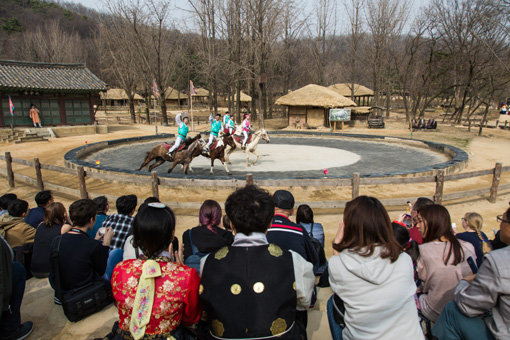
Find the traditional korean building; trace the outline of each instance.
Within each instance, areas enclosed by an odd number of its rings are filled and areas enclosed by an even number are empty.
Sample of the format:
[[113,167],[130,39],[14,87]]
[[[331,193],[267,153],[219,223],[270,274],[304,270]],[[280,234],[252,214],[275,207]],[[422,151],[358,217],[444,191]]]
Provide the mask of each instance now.
[[[0,126],[10,126],[12,120],[15,126],[32,126],[32,122],[29,116],[29,110],[32,103],[40,110],[40,116],[43,126],[93,124],[95,112],[94,106],[100,104],[99,92],[107,90],[107,85],[82,64],[47,63],[0,60]],[[14,106],[14,117],[10,115],[9,96]]]

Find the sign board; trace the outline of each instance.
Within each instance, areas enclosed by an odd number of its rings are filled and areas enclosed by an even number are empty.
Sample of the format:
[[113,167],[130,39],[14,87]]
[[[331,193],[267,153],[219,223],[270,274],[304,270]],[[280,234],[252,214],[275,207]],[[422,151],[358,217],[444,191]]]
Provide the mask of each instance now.
[[330,109],[329,114],[329,120],[333,122],[340,121],[350,121],[351,119],[351,109]]

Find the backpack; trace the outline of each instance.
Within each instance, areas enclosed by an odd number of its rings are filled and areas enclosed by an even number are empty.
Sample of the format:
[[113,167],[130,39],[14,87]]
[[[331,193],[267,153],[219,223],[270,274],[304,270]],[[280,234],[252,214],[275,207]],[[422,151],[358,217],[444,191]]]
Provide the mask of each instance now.
[[[319,240],[313,237],[313,227],[315,223],[313,222],[312,221],[309,235],[313,246],[318,256],[319,260],[319,262],[317,266],[318,268],[323,266],[327,263],[327,259],[325,253],[325,251],[322,245]],[[319,273],[317,274],[321,274],[323,273]]]
[[207,253],[203,253],[199,251],[197,247],[193,244],[191,234],[191,230],[188,230],[188,233],[190,244],[192,251],[192,255],[191,255],[185,259],[184,264],[191,268],[194,268],[200,276],[200,263],[201,259],[207,255],[209,254]]

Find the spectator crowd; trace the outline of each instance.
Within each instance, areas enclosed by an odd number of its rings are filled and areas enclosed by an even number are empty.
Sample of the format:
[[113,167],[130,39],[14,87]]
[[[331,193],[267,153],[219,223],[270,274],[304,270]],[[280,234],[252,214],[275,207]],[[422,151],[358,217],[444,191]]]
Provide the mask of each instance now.
[[[54,290],[54,299],[70,321],[78,321],[114,303],[120,316],[105,339],[307,339],[308,311],[316,304],[318,287],[330,287],[333,293],[327,302],[327,315],[332,339],[510,339],[510,217],[510,207],[496,218],[501,228],[492,240],[482,231],[484,220],[477,212],[467,212],[462,219],[462,230],[454,230],[448,209],[422,196],[395,221],[391,221],[386,208],[374,197],[360,196],[347,203],[333,243],[326,245],[324,227],[315,220],[312,208],[305,204],[295,207],[294,197],[290,191],[281,190],[271,193],[252,185],[232,192],[225,203],[224,213],[218,201],[205,200],[198,213],[198,224],[179,235],[175,234],[176,217],[171,208],[152,196],[140,203],[136,195],[120,196],[115,203],[116,213],[110,214],[110,203],[105,196],[75,201],[66,209],[62,203],[54,201],[51,191],[41,191],[35,197],[36,207],[29,209],[29,204],[10,192],[0,197],[0,340],[26,338],[33,330],[33,322],[21,320],[21,307],[26,281],[32,277],[47,279]],[[324,251],[333,248],[333,256],[327,260]]]

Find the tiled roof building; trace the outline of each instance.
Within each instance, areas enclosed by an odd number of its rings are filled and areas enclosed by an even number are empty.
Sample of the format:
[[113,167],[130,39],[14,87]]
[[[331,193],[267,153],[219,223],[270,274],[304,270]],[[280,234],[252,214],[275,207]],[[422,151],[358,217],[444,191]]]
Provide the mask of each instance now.
[[[32,123],[28,115],[30,105],[34,104],[40,111],[41,120],[43,125],[84,124],[90,124],[94,122],[94,105],[99,103],[99,91],[107,91],[107,85],[82,64],[43,63],[16,61],[0,60],[0,126],[9,126],[13,120],[15,126],[31,125]],[[14,105],[14,117],[11,117],[9,105],[9,95]]]

